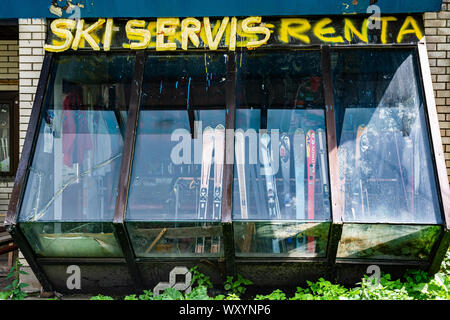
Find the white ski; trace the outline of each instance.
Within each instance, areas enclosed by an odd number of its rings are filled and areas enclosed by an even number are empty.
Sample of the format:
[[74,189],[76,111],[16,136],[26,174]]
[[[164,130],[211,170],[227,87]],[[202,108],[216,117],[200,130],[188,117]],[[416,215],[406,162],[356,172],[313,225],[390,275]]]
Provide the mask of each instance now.
[[[297,128],[294,133],[293,143],[294,155],[295,178],[296,190],[296,220],[306,220],[305,209],[305,189],[304,185],[305,171],[305,132],[301,128]],[[306,240],[307,240],[305,236],[297,236],[296,246],[301,252],[306,251]]]
[[235,145],[236,165],[238,177],[238,182],[240,199],[241,219],[248,219],[247,202],[246,184],[245,173],[245,138],[243,130],[239,129],[235,131]]
[[287,134],[283,133],[280,140],[280,152],[281,166],[283,181],[284,203],[284,215],[285,219],[291,219],[291,215],[292,203],[290,192],[290,156],[291,152],[290,143],[290,139]]
[[225,128],[221,123],[215,128],[214,137],[214,192],[213,211],[212,220],[220,218],[221,211],[222,195],[223,172],[224,162],[225,132]]
[[[269,134],[263,133],[261,136],[261,151],[262,161],[263,165],[267,191],[268,201],[269,217],[271,220],[276,219],[280,219],[280,211],[277,193],[276,188],[276,184],[273,169],[271,165],[271,153],[269,148],[270,138]],[[278,239],[272,239],[273,247],[273,253],[280,253],[280,248]]]
[[[223,173],[224,161],[225,135],[225,128],[221,123],[215,128],[214,135],[214,190],[213,209],[212,220],[220,219],[221,212],[222,194]],[[220,253],[220,236],[212,236],[211,243],[211,253]]]
[[328,175],[327,174],[325,159],[325,135],[323,130],[322,129],[318,129],[317,134],[318,134],[319,144],[319,149],[320,163],[322,180],[323,188],[323,197],[324,209],[324,213],[326,214],[330,213],[329,196]]
[[[198,219],[203,220],[207,218],[208,195],[210,174],[212,158],[213,147],[214,139],[214,129],[209,126],[205,128],[203,135],[202,161],[201,174],[200,189],[199,202]],[[196,247],[195,249],[196,253],[203,253],[205,245],[205,239],[204,236],[200,244],[198,237],[197,240]]]

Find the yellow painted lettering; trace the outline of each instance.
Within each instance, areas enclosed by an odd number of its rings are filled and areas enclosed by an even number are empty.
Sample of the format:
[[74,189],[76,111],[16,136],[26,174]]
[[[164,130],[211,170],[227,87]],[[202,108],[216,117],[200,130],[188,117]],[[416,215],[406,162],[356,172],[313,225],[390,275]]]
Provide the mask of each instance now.
[[299,18],[283,18],[281,20],[279,33],[280,35],[280,41],[285,43],[289,43],[289,36],[290,36],[303,42],[308,44],[310,43],[310,39],[308,35],[304,34],[311,29],[311,25],[307,19]]
[[198,19],[192,18],[186,18],[182,20],[181,27],[182,50],[187,50],[188,40],[189,40],[189,38],[196,48],[197,47],[199,46],[199,36],[196,34],[200,32],[201,27],[201,23]]
[[112,18],[108,18],[106,22],[106,24],[104,36],[103,47],[104,51],[110,51],[112,39],[113,20]]
[[151,34],[149,30],[145,28],[146,23],[145,20],[129,20],[125,27],[127,37],[131,42],[128,44],[123,44],[124,47],[128,47],[131,49],[139,50],[140,49],[146,49],[151,39]]
[[171,36],[175,36],[176,32],[176,28],[180,23],[179,18],[158,18],[157,21],[156,50],[159,51],[172,50],[176,50],[177,46],[175,42],[164,42],[164,36],[170,37]]
[[76,24],[76,20],[66,19],[56,19],[51,23],[50,28],[53,34],[65,41],[60,45],[52,45],[44,44],[44,50],[52,52],[62,52],[69,49],[73,40],[73,35],[71,31],[75,28]]
[[368,43],[368,19],[364,19],[363,24],[362,22],[361,32],[354,26],[353,22],[349,19],[344,19],[344,36],[348,43],[352,42],[353,36],[354,35],[359,38],[362,42]]
[[244,19],[242,23],[242,29],[245,33],[254,34],[263,34],[264,38],[260,40],[253,41],[249,41],[247,44],[248,49],[249,48],[255,48],[267,43],[270,37],[270,29],[262,25],[258,26],[249,26],[252,24],[260,24],[261,22],[261,17],[249,17],[245,19]]
[[369,18],[371,19],[382,22],[381,29],[381,42],[382,44],[386,44],[387,43],[387,39],[388,23],[391,21],[396,21],[397,19],[397,18],[390,16],[386,16],[388,17],[373,17]]
[[325,18],[320,20],[314,25],[313,32],[315,36],[319,39],[324,42],[335,43],[343,43],[344,39],[340,36],[325,36],[327,35],[331,35],[336,33],[336,30],[332,27],[325,27],[328,25],[333,21],[329,18]]
[[[397,39],[397,43],[402,43],[403,39],[406,34],[415,34],[418,40],[420,40],[423,38],[423,34],[418,25],[416,20],[412,17],[411,16],[407,16],[398,34]],[[411,27],[411,28],[408,27],[412,26]]]
[[[224,17],[220,24],[220,26],[214,39],[213,38],[211,30],[211,26],[210,22],[209,17],[205,17],[203,18],[205,30],[207,42],[208,47],[212,50],[217,50],[219,44],[229,21],[229,17]],[[216,24],[218,23],[220,22],[216,22]]]
[[236,47],[236,43],[237,25],[237,19],[236,17],[232,17],[231,19],[231,23],[229,41],[229,50],[231,51],[235,51]]
[[101,50],[98,44],[94,38],[89,34],[95,31],[99,28],[105,23],[105,19],[101,18],[96,22],[90,26],[88,28],[84,29],[84,19],[80,19],[77,24],[77,29],[75,37],[72,44],[72,48],[73,50],[77,50],[82,39],[86,40],[93,49],[93,50],[97,51]]

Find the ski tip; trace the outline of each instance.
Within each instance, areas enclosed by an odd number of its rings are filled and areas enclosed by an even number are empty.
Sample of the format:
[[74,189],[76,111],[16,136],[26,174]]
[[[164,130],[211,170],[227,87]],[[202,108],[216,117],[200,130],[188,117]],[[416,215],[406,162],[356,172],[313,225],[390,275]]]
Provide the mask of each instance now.
[[296,135],[304,134],[302,135],[306,134],[305,133],[303,129],[301,128],[297,128],[294,133]]
[[216,126],[215,130],[225,130],[225,128],[223,124],[220,124]]

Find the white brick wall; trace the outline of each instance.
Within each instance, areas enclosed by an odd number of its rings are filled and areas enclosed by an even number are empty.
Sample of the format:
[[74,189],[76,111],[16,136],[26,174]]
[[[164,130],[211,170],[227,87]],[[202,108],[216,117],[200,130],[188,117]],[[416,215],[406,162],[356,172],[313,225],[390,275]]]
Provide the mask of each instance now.
[[[21,153],[24,142],[33,104],[42,66],[44,55],[43,49],[46,29],[44,20],[38,19],[19,19],[19,39],[18,43],[19,57],[19,104],[20,111],[19,128],[19,152]],[[25,277],[21,275],[21,281],[31,284],[26,290],[31,292],[40,291],[40,286],[31,269],[28,265],[25,259],[21,255],[21,261],[24,266],[24,270],[30,274]]]
[[40,19],[19,19],[19,82],[20,115],[19,132],[19,140],[20,144],[19,149],[21,153],[23,145],[34,99],[42,65],[44,54],[43,48],[45,36],[45,21]]
[[450,178],[450,0],[444,0],[442,11],[440,12],[425,13],[424,18],[425,32],[431,71],[432,75],[437,109],[446,161],[448,175]]

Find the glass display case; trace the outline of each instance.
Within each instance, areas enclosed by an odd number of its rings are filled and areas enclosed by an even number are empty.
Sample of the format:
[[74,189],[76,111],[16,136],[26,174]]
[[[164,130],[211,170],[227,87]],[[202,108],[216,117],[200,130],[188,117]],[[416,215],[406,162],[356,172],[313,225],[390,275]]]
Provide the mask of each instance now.
[[437,125],[424,43],[382,47],[360,46],[299,45],[275,45],[262,48],[216,49],[196,48],[190,51],[131,51],[128,47],[109,52],[47,53],[7,219],[10,230],[33,269],[47,289],[54,287],[64,291],[62,266],[78,263],[92,269],[90,288],[99,276],[98,264],[123,280],[119,286],[146,286],[167,280],[167,270],[175,266],[206,265],[215,281],[239,273],[261,285],[297,285],[292,280],[323,276],[356,282],[361,279],[361,269],[374,263],[398,270],[417,268],[434,272],[449,244],[448,181],[443,180],[439,134],[432,127]]
[[93,56],[62,55],[55,58],[43,104],[33,157],[27,172],[27,181],[18,219],[23,232],[38,255],[45,257],[113,257],[122,256],[121,250],[113,231],[112,222],[121,162],[131,80],[133,75],[134,58],[126,55],[107,56],[103,55]]

